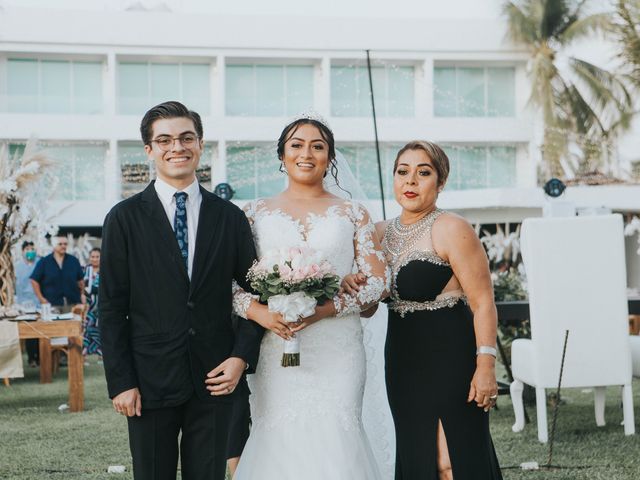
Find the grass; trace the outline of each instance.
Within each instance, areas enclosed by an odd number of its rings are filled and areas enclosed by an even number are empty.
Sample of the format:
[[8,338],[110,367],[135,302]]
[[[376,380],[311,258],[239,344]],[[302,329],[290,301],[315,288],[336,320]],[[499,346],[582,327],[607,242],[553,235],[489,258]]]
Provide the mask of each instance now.
[[[96,358],[90,358],[91,364],[85,368],[85,412],[73,414],[58,412],[58,405],[67,402],[66,368],[61,369],[51,385],[38,384],[38,370],[26,368],[24,379],[13,380],[11,388],[0,387],[0,480],[131,479],[131,462],[128,446],[126,420],[114,413],[107,397],[102,367],[96,364]],[[512,434],[513,413],[508,396],[499,398],[499,410],[492,413],[492,432],[505,480],[529,479],[534,480],[637,480],[640,476],[640,435],[625,437],[621,424],[620,392],[618,388],[607,388],[606,427],[596,428],[593,407],[593,394],[576,389],[563,390],[564,404],[560,407],[554,451],[553,464],[571,467],[589,467],[528,472],[504,467],[516,466],[523,462],[533,460],[543,464],[547,461],[548,447],[538,443],[535,422],[535,407],[527,407],[533,422],[520,434]],[[636,428],[640,433],[640,381],[636,380],[634,386]],[[126,465],[127,473],[120,475],[106,473],[108,465]]]

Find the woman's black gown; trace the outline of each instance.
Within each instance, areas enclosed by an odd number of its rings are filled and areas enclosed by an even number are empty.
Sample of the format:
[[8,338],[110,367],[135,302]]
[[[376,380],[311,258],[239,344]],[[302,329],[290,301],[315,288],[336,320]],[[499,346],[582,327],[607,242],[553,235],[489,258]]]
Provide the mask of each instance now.
[[[435,301],[453,275],[452,268],[432,251],[410,252],[398,265],[392,267],[394,273],[385,351],[387,392],[396,431],[396,480],[437,480],[437,422],[442,421],[455,480],[493,480],[502,478],[489,430],[489,415],[474,402],[466,403],[476,364],[476,345],[472,313],[461,296]],[[423,309],[427,303],[431,309]]]

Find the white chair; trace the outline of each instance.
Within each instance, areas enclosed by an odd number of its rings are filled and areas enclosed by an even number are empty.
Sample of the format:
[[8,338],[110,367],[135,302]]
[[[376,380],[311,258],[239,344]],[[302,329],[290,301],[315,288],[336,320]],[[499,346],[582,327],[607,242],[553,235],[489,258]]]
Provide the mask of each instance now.
[[512,428],[514,432],[522,431],[525,424],[522,398],[523,382],[536,388],[538,439],[545,444],[548,439],[546,397],[545,388],[557,388],[565,334],[569,330],[567,348],[561,387],[594,388],[596,424],[604,427],[605,390],[607,386],[622,386],[624,433],[629,436],[635,432],[632,392],[632,373],[628,326],[628,312],[626,292],[626,273],[622,216],[618,214],[586,217],[554,218],[533,218],[524,220],[521,231],[521,248],[527,279],[530,305],[531,339],[518,339],[512,343],[512,369],[514,380],[510,387],[516,420]]

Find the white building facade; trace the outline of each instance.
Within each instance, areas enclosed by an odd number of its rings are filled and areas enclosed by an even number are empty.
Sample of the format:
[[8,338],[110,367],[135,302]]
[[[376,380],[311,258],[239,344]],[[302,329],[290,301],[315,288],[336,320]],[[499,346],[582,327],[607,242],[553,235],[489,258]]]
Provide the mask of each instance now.
[[[356,6],[344,5],[345,14],[328,14],[319,4],[287,14],[290,2],[282,2],[283,13],[263,12],[268,6],[218,8],[199,1],[135,2],[56,2],[64,7],[42,8],[47,2],[28,2],[6,1],[0,4],[0,140],[14,153],[31,136],[37,137],[55,160],[59,179],[51,209],[60,212],[58,224],[68,227],[98,227],[113,204],[141,189],[152,175],[139,136],[139,122],[146,109],[165,100],[179,100],[202,115],[206,148],[198,175],[208,189],[223,181],[232,185],[237,203],[279,192],[287,180],[279,171],[274,144],[284,124],[299,111],[313,109],[327,118],[334,132],[339,150],[345,155],[375,210],[380,199],[365,50],[370,50],[388,216],[398,212],[391,193],[391,166],[398,148],[412,139],[427,139],[443,145],[451,160],[451,175],[439,206],[458,211],[474,222],[519,222],[526,216],[539,215],[545,199],[538,183],[539,147],[535,115],[527,108],[526,52],[505,41],[506,24],[496,12],[500,1],[458,2],[469,11],[402,0],[398,9],[360,2],[362,15],[355,18]],[[580,206],[608,206],[617,211],[640,211],[640,193],[635,186],[618,187],[572,187],[566,195]]]

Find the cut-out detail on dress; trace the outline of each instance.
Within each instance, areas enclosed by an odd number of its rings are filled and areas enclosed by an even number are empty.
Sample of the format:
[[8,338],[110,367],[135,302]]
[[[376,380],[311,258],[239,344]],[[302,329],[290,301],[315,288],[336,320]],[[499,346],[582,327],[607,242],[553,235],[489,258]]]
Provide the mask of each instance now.
[[[398,293],[397,282],[397,278],[401,269],[414,261],[424,261],[436,265],[451,268],[450,264],[439,256],[433,249],[423,249],[408,252],[401,256],[397,255],[387,255],[392,273],[391,278],[391,292],[390,296],[389,309],[398,312],[403,319],[407,313],[424,310],[435,310],[443,308],[450,308],[454,306],[460,301],[467,303],[467,299],[463,292],[459,290],[448,292],[443,292],[433,300],[421,301],[403,300]],[[432,228],[435,221],[444,211],[436,209],[425,217],[426,225],[424,234],[430,245]],[[383,243],[388,242],[392,233],[392,222],[386,228]]]

